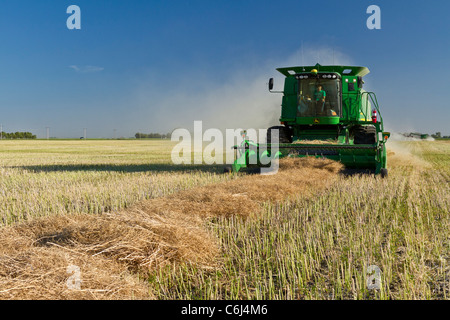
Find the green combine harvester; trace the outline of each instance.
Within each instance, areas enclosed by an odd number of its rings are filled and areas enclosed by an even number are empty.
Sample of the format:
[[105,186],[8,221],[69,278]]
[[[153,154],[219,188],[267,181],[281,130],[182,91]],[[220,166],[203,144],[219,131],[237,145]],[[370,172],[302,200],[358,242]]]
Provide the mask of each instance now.
[[281,125],[272,127],[267,130],[266,144],[257,144],[245,137],[241,144],[233,147],[235,151],[235,162],[230,166],[225,168],[225,172],[237,172],[243,169],[270,167],[270,160],[286,157],[301,157],[312,156],[331,159],[342,163],[347,168],[361,169],[379,174],[383,177],[387,176],[386,142],[390,136],[390,132],[384,132],[383,123],[376,97],[373,92],[368,92],[363,89],[363,77],[369,73],[369,69],[365,67],[351,66],[323,66],[317,64],[313,66],[305,66],[276,69],[285,76],[284,91],[273,91],[273,77],[269,81],[269,92],[283,94],[280,119]]

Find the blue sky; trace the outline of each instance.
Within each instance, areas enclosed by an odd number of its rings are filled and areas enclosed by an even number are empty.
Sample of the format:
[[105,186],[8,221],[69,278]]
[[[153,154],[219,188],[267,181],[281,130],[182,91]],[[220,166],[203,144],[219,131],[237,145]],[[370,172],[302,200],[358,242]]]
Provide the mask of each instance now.
[[[392,131],[416,131],[449,134],[450,106],[448,96],[450,43],[448,17],[450,13],[450,3],[446,1],[405,1],[325,0],[321,1],[203,0],[180,1],[95,0],[2,0],[0,4],[0,121],[5,131],[30,131],[44,138],[48,126],[53,137],[78,137],[83,135],[83,128],[87,128],[88,138],[112,137],[115,129],[117,136],[133,136],[135,132],[168,132],[177,127],[192,128],[194,120],[204,120],[205,127],[251,127],[275,125],[280,109],[281,98],[266,91],[267,78],[278,75],[274,68],[297,64],[333,63],[350,63],[369,67],[371,72],[366,78],[366,89],[376,92],[387,128]],[[66,28],[67,7],[73,4],[81,8],[81,30],[70,30]],[[381,8],[381,30],[368,30],[366,8],[373,3]]]

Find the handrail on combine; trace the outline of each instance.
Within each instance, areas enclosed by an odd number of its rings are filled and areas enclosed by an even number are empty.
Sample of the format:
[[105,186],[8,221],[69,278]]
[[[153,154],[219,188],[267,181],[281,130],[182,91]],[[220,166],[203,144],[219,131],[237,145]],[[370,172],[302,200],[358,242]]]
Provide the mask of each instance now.
[[[365,107],[367,108],[367,104],[369,103],[369,98],[371,103],[374,106],[380,119],[380,125],[381,131],[384,131],[384,127],[382,117],[379,108],[378,102],[376,96],[377,95],[373,92],[362,92],[361,94],[361,98],[366,94],[367,94],[366,105]],[[367,115],[363,115],[366,117],[367,120]],[[364,112],[362,113],[364,114]]]

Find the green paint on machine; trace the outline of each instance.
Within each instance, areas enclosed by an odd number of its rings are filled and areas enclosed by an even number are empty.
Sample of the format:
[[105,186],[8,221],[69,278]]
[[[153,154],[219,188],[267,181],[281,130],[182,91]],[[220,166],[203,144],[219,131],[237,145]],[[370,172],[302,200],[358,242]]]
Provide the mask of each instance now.
[[[363,77],[370,72],[367,67],[353,66],[324,66],[317,64],[313,66],[301,66],[276,69],[285,76],[284,90],[277,92],[273,91],[273,79],[269,79],[269,91],[276,93],[282,93],[280,126],[273,126],[267,130],[267,144],[257,144],[245,139],[241,145],[233,146],[237,151],[232,171],[236,172],[246,168],[267,166],[267,158],[274,159],[290,156],[302,157],[311,156],[322,157],[339,161],[349,168],[372,170],[383,177],[387,176],[387,156],[385,144],[390,134],[384,131],[383,121],[375,93],[363,90]],[[273,137],[279,136],[278,141],[274,141]]]

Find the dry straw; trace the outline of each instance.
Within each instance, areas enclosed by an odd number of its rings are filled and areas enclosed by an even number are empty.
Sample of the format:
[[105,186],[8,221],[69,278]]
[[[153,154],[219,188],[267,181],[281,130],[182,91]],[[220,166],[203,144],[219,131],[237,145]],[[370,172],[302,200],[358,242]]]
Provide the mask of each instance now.
[[[307,196],[314,192],[323,190],[334,182],[342,166],[338,163],[326,159],[304,158],[289,158],[281,160],[279,173],[271,175],[244,175],[232,180],[214,185],[194,188],[164,197],[143,201],[129,209],[119,212],[94,215],[82,214],[40,218],[19,225],[2,228],[0,232],[0,299],[150,299],[155,298],[144,279],[151,273],[166,265],[184,262],[193,263],[202,268],[214,268],[219,252],[217,240],[204,226],[210,218],[221,216],[239,216],[246,217],[257,214],[264,203],[283,201],[291,197]],[[77,289],[67,285],[73,275],[66,268],[71,265],[79,267],[81,284]]]

